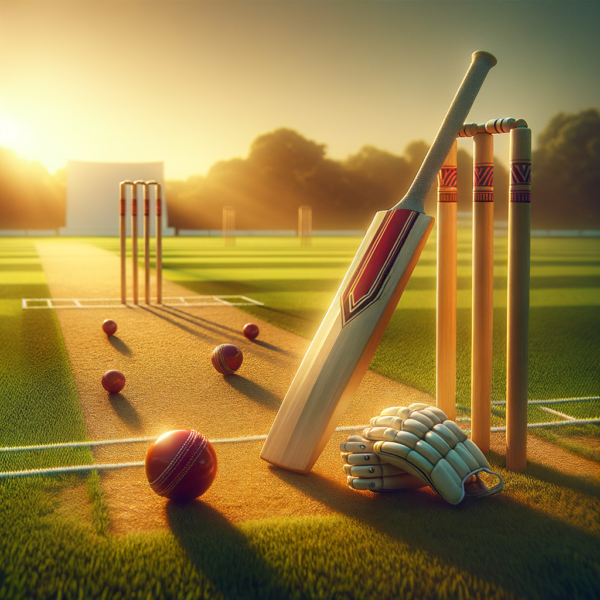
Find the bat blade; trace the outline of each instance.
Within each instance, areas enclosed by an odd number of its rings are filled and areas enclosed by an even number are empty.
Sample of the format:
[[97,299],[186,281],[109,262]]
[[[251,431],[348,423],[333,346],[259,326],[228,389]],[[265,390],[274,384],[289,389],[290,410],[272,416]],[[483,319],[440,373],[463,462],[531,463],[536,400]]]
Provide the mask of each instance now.
[[439,132],[406,196],[392,209],[377,213],[326,315],[307,352],[285,397],[261,451],[261,458],[277,466],[303,473],[309,472],[333,433],[353,394],[366,372],[426,242],[435,220],[424,213],[424,201],[488,72],[497,62],[488,52],[473,53],[471,65],[456,95]]
[[261,453],[261,458],[277,466],[304,473],[309,472],[333,433],[340,419],[369,366],[403,291],[413,271],[433,225],[434,219],[422,213],[399,209],[377,213],[349,270],[307,352],[279,410]]

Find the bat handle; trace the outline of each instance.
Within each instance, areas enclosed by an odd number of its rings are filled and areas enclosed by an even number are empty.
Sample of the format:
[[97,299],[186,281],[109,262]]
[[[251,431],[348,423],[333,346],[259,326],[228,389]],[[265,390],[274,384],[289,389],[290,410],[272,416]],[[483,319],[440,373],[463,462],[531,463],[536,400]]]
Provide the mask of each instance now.
[[393,208],[397,209],[402,208],[424,213],[424,204],[428,193],[436,179],[437,175],[461,128],[490,69],[497,64],[497,59],[490,53],[483,51],[478,51],[472,54],[472,62],[455,96],[435,139],[426,156],[421,167],[405,197]]

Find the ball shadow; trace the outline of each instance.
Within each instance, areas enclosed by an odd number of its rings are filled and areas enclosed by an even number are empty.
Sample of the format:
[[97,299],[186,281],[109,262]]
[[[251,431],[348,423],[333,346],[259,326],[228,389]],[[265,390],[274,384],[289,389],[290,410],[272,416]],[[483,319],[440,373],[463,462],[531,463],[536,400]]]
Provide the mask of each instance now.
[[135,408],[123,394],[119,393],[108,393],[108,399],[118,418],[132,429],[140,432],[143,428],[141,420]]
[[279,408],[282,400],[276,395],[250,380],[240,375],[227,375],[223,378],[231,387],[253,400],[274,408]]
[[248,597],[248,591],[261,592],[259,597],[280,598],[287,597],[278,582],[278,574],[250,544],[241,530],[232,524],[218,511],[198,500],[186,503],[168,502],[166,506],[167,520],[174,535],[190,560],[200,573],[204,574],[224,598],[239,598]]
[[255,339],[253,340],[248,340],[252,343],[269,350],[290,356],[294,354],[284,349],[259,339]]
[[108,337],[110,344],[118,351],[122,354],[126,356],[132,356],[132,352],[130,348],[119,338],[114,335]]

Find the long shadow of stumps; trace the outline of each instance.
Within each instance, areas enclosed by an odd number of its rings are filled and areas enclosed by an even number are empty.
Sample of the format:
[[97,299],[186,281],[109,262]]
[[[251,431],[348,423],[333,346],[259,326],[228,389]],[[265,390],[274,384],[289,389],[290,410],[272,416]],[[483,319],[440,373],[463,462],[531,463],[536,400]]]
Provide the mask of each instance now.
[[[544,592],[543,599],[586,598],[597,597],[597,578],[600,567],[599,525],[584,531],[526,505],[505,492],[487,498],[467,499],[457,506],[450,505],[428,488],[403,492],[383,493],[356,492],[313,472],[307,476],[270,466],[272,474],[341,514],[364,523],[380,533],[419,551],[424,551],[446,564],[454,566],[522,597],[540,599],[540,581]],[[589,481],[581,481],[576,477],[571,478],[541,465],[534,465],[526,471],[533,478],[562,487],[572,484],[574,489],[590,495],[593,503],[600,495],[600,486]]]
[[224,598],[233,599],[243,598],[280,599],[287,598],[287,593],[279,586],[277,573],[249,544],[247,538],[218,511],[197,499],[190,503],[177,503],[170,500],[165,507],[170,528],[192,563],[205,575],[216,589]]
[[178,322],[175,319],[160,313],[158,309],[153,308],[140,305],[140,308],[166,321],[195,336],[204,338],[205,336],[202,335],[202,333]]
[[212,321],[203,318],[199,316],[188,313],[176,307],[163,305],[161,307],[164,311],[184,320],[219,333],[218,329],[225,330],[234,334],[239,334],[242,332],[237,329]]

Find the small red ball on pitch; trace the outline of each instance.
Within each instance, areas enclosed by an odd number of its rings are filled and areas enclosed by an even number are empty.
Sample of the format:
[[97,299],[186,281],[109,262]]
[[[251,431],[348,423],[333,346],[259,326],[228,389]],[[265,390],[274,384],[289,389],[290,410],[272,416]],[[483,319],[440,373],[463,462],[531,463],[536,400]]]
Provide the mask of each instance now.
[[256,338],[259,334],[259,329],[257,325],[253,323],[247,323],[243,328],[243,335],[248,339],[252,340]]
[[213,351],[211,359],[214,367],[219,373],[227,375],[233,374],[238,370],[242,363],[243,357],[241,350],[236,346],[232,344],[222,344],[215,348]]
[[149,483],[154,492],[169,499],[183,501],[195,499],[203,494],[210,488],[217,474],[217,458],[214,448],[205,436],[193,430],[174,430],[160,436],[149,449],[146,455],[145,465],[146,475]]
[[117,330],[117,324],[113,321],[108,319],[103,322],[102,327],[103,330],[108,336],[112,336]]
[[106,391],[112,393],[116,393],[120,392],[123,388],[125,384],[125,376],[120,371],[116,370],[108,370],[102,377],[102,385]]

